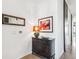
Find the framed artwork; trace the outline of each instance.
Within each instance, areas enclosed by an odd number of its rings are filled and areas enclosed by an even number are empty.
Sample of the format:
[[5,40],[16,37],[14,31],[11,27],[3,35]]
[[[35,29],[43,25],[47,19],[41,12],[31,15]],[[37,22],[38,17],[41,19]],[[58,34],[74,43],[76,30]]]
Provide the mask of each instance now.
[[25,18],[18,17],[10,15],[4,14],[2,14],[2,24],[11,25],[24,26],[25,26]]
[[38,24],[40,28],[40,32],[49,32],[49,33],[53,32],[53,16],[49,16],[49,17],[42,18],[38,20]]

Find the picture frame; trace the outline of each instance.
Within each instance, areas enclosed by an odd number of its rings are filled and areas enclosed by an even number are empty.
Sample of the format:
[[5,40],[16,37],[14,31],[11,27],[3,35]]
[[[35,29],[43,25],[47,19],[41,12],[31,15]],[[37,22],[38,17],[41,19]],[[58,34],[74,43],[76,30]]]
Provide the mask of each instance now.
[[40,32],[49,33],[53,32],[53,16],[48,16],[50,17],[46,17],[44,18],[38,19],[38,25],[40,28]]
[[25,18],[23,18],[19,17],[6,14],[2,14],[2,24],[9,25],[14,25],[21,26],[25,26]]

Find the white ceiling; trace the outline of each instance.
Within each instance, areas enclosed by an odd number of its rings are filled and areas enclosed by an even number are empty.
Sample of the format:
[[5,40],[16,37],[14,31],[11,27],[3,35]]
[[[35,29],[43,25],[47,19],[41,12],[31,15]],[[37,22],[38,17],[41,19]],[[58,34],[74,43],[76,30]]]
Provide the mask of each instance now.
[[76,0],[66,0],[67,3],[71,12],[74,17],[76,16]]

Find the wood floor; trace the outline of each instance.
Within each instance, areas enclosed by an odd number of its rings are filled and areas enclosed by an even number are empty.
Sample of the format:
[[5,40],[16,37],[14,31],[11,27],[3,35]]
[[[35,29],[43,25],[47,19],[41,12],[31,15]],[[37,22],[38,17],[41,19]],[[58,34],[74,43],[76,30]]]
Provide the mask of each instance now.
[[22,58],[20,59],[41,59],[41,58],[35,55],[31,54],[30,54],[26,56],[25,56]]
[[75,49],[71,49],[67,51],[62,55],[63,56],[59,59],[76,59],[76,50]]

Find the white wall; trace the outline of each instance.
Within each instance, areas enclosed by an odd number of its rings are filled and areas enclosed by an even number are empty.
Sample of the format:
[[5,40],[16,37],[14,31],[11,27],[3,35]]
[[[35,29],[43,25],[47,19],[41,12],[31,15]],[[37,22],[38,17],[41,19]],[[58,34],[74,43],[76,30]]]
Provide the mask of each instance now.
[[[51,1],[47,0],[49,1],[42,0],[44,1],[38,1],[40,0],[36,1],[38,0],[31,1],[33,0],[3,0],[3,13],[12,15],[19,16],[26,18],[26,26],[24,27],[19,26],[5,25],[2,26],[3,32],[2,31],[3,39],[3,59],[16,59],[25,55],[26,55],[32,51],[31,48],[32,50],[32,45],[31,47],[32,42],[31,40],[32,36],[32,32],[31,29],[32,31],[32,26],[35,25],[37,25],[37,20],[38,22],[37,18],[45,17],[46,16],[50,16],[52,15],[54,17],[53,20],[54,18],[53,22],[56,18],[56,1],[52,0],[54,1],[50,0]],[[53,37],[55,36],[52,36],[53,35],[53,33],[51,34],[45,34],[49,37],[50,35]],[[19,34],[20,29],[22,31],[24,32],[21,34]],[[54,6],[51,5],[53,4]]]
[[63,0],[57,0],[57,31],[56,29],[57,33],[56,39],[57,37],[56,42],[57,43],[56,48],[57,50],[56,51],[57,55],[56,53],[57,58],[55,59],[59,59],[63,53],[64,52],[63,48],[64,46],[63,47],[64,43],[63,39],[64,41],[63,36]]
[[[31,48],[32,50],[32,45],[31,47],[32,42],[31,37],[32,39],[32,27],[33,25],[37,25],[38,24],[38,20],[37,19],[48,16],[53,16],[53,33],[40,33],[40,36],[51,37],[51,38],[55,38],[55,55],[56,59],[60,59],[59,58],[63,52],[63,31],[62,33],[63,29],[63,7],[62,3],[63,5],[63,0],[3,0],[3,13],[10,14],[12,15],[24,17],[26,20],[26,26],[24,27],[17,26],[7,25],[2,25],[3,27],[2,26],[3,31],[2,36],[3,34],[3,59],[18,59],[18,58],[28,54],[29,53],[33,52],[32,51]],[[19,34],[20,29],[22,31],[24,32],[21,34]]]
[[[32,31],[31,33],[32,29],[32,26],[33,24],[30,18],[32,18],[33,13],[32,12],[33,10],[31,9],[34,9],[32,4],[34,3],[31,4],[31,2],[27,2],[29,3],[26,5],[26,1],[24,0],[3,0],[3,13],[17,16],[22,17],[24,17],[26,20],[26,26],[25,27],[19,26],[6,25],[2,25],[2,31],[3,45],[3,59],[17,59],[26,55],[32,52],[32,44],[31,46],[32,42],[31,38],[32,40]],[[20,29],[23,33],[21,34],[19,34]]]
[[[36,5],[36,9],[37,11],[36,12],[37,12],[35,17],[39,19],[39,18],[48,17],[48,16],[53,16],[53,33],[40,33],[40,36],[44,36],[44,37],[52,37],[52,38],[55,38],[56,35],[56,15],[57,15],[57,12],[56,11],[58,10],[56,9],[57,8],[56,0],[55,1],[54,0],[48,0],[46,1],[44,0],[44,1],[40,1],[40,2],[38,1],[37,4],[35,4]],[[38,19],[37,22],[38,22]],[[55,5],[53,6],[53,5]],[[36,2],[35,2],[36,3]]]

